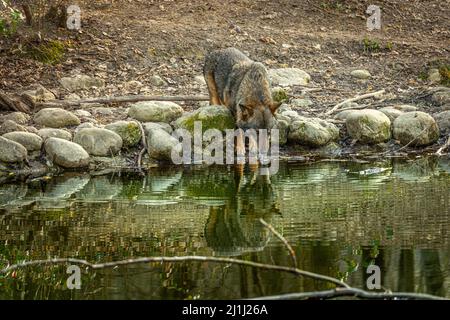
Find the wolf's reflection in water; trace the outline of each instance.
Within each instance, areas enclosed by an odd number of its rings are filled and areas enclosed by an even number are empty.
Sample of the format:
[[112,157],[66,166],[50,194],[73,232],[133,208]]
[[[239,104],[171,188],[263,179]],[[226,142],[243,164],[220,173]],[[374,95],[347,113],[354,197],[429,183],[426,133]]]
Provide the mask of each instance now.
[[251,170],[251,172],[243,173],[237,168],[233,173],[234,183],[228,185],[233,188],[233,192],[231,196],[226,199],[225,204],[211,207],[210,212],[205,228],[205,236],[208,246],[214,250],[214,254],[221,256],[234,256],[242,254],[246,252],[253,252],[263,250],[270,239],[270,231],[260,223],[259,219],[261,218],[270,223],[273,214],[279,214],[278,198],[272,187],[268,176],[259,175],[257,170]]

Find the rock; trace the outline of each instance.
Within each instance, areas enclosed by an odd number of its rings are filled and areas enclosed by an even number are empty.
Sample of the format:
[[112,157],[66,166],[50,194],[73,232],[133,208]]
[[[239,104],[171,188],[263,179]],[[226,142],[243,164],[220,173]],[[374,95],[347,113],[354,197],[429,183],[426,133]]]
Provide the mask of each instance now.
[[321,119],[317,118],[309,118],[299,117],[290,124],[289,128],[288,141],[298,143],[304,145],[316,147],[325,145],[330,142],[339,139],[339,129],[333,124]]
[[149,78],[150,85],[151,83],[154,86],[162,86],[166,84],[166,83],[161,77],[157,75],[154,75]]
[[440,106],[442,106],[450,103],[450,89],[444,89],[446,90],[439,91],[433,94],[431,98],[434,103]]
[[409,112],[416,111],[419,109],[415,106],[406,104],[400,104],[402,105],[397,105],[387,106],[404,112]]
[[184,115],[173,122],[172,124],[175,129],[182,128],[187,130],[193,133],[194,129],[194,123],[198,121],[202,123],[202,132],[203,132],[209,129],[217,129],[223,131],[227,129],[235,129],[235,121],[229,109],[224,106],[206,106],[198,109],[192,112],[184,114]]
[[74,114],[79,117],[91,117],[92,115],[89,111],[81,109],[80,109],[73,111]]
[[32,133],[37,134],[38,131],[39,130],[34,127],[30,126],[26,126],[25,128],[27,132],[28,132]]
[[279,146],[282,146],[286,144],[288,140],[289,124],[287,121],[283,120],[277,120],[277,121],[273,129],[278,129],[279,131]]
[[80,100],[81,98],[80,96],[75,93],[71,93],[67,95],[67,97],[66,95],[64,99],[67,100]]
[[37,134],[45,141],[49,138],[53,137],[70,141],[72,140],[72,134],[69,132],[65,130],[61,129],[48,128],[44,128],[39,130],[38,130]]
[[141,82],[134,80],[133,80],[125,83],[123,87],[126,92],[138,92],[139,90],[143,85]]
[[314,104],[313,103],[312,100],[308,99],[292,99],[292,102],[291,100],[290,105],[294,108],[305,108],[310,106]]
[[15,122],[11,120],[5,120],[0,126],[0,135],[2,135],[9,132],[20,131],[27,132],[27,130],[24,126],[20,125]]
[[391,122],[385,114],[377,110],[367,109],[365,110],[359,110],[349,115],[346,121],[346,128],[350,137],[357,140],[362,143],[373,144],[383,142],[389,140],[391,136]]
[[84,167],[89,164],[89,155],[83,148],[83,147],[75,143],[62,139],[51,137],[46,140],[44,146],[46,152],[50,160],[54,163],[62,167],[67,168],[75,168]]
[[344,110],[342,111],[337,113],[334,117],[334,119],[339,120],[341,120],[346,121],[348,117],[352,114],[356,112],[358,112],[358,110]]
[[67,90],[71,92],[82,90],[86,90],[94,87],[101,88],[99,87],[104,87],[105,84],[103,80],[98,78],[91,77],[86,75],[79,74],[72,77],[64,77],[59,80],[60,84]]
[[95,128],[97,127],[93,124],[89,122],[84,122],[86,123],[83,123],[76,127],[75,132],[76,133],[83,129],[90,128]]
[[177,139],[173,137],[165,131],[161,129],[150,129],[149,132],[147,142],[148,150],[150,157],[154,159],[161,160],[172,161],[172,149],[176,147],[176,152],[180,153],[182,149],[181,145]]
[[439,128],[434,119],[426,113],[418,111],[405,113],[396,118],[393,124],[393,134],[395,139],[400,141],[403,146],[414,140],[410,145],[415,146],[423,146],[428,145],[437,141],[439,137]]
[[105,116],[109,116],[114,114],[113,110],[110,109],[112,108],[104,107],[96,107],[98,108],[93,108],[92,110],[94,114],[99,115]]
[[440,73],[438,69],[432,68],[434,69],[430,69],[428,73],[428,81],[432,84],[440,83],[442,79]]
[[198,84],[202,86],[206,86],[206,82],[203,75],[198,75],[194,77],[194,81]]
[[289,109],[285,109],[281,114],[277,115],[277,117],[278,119],[287,121],[288,123],[289,124],[296,120],[301,119],[303,119],[303,117],[298,114],[297,111],[296,111]]
[[437,123],[440,130],[442,134],[450,134],[450,110],[448,110],[439,113],[433,116]]
[[41,137],[33,133],[25,132],[11,132],[3,135],[3,137],[16,142],[20,144],[25,147],[28,151],[36,151],[41,149],[43,141]]
[[142,125],[144,129],[145,134],[148,135],[150,129],[161,129],[165,131],[170,134],[173,132],[171,125],[163,122],[145,122],[147,123],[143,123]]
[[399,116],[404,113],[404,112],[398,109],[391,107],[385,107],[378,110],[381,112],[382,112],[390,119],[391,123]]
[[106,129],[98,128],[86,128],[82,129],[75,133],[73,141],[78,144],[82,146],[90,155],[99,156],[104,156],[113,155],[120,151],[122,147],[123,143],[122,138],[116,133],[112,131]]
[[268,70],[269,76],[273,85],[277,85],[285,87],[285,86],[306,85],[310,82],[311,78],[309,74],[304,71],[297,68],[282,68],[278,69],[272,69]]
[[55,95],[44,87],[42,85],[38,84],[30,89],[23,92],[23,94],[28,95],[34,103],[42,102],[56,99]]
[[140,141],[142,137],[141,131],[137,123],[133,121],[118,121],[113,123],[109,124],[104,127],[105,129],[110,130],[118,134],[122,139],[124,146],[129,147],[137,145]]
[[331,142],[320,148],[316,151],[320,157],[327,158],[335,158],[340,156],[342,152],[342,149],[340,145],[335,142]]
[[39,125],[52,128],[58,128],[68,126],[80,125],[80,119],[71,112],[60,108],[45,108],[36,113],[34,117],[34,122]]
[[364,69],[359,69],[361,70],[354,70],[350,73],[352,77],[354,77],[360,79],[367,79],[371,77],[371,75],[369,71]]
[[9,120],[13,121],[17,124],[25,125],[26,124],[30,121],[31,117],[27,114],[22,112],[11,112],[11,113],[4,115],[1,117],[0,122],[5,122],[3,121]]
[[182,107],[177,104],[172,102],[158,101],[150,101],[148,102],[139,102],[134,104],[130,107],[128,112],[128,116],[142,122],[162,122],[169,123],[182,115],[183,111]]
[[0,137],[0,162],[14,163],[19,162],[23,162],[27,157],[27,149],[20,144],[14,141],[8,139],[4,137]]

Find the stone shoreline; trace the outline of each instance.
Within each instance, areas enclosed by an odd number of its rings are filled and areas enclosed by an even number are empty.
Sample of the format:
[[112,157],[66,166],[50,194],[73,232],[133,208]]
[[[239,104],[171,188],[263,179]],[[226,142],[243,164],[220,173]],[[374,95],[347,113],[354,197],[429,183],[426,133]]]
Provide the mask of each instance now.
[[[234,119],[226,107],[203,104],[193,111],[187,112],[178,104],[171,102],[152,101],[135,103],[125,107],[108,108],[99,106],[84,106],[72,111],[59,108],[45,108],[32,115],[19,112],[12,112],[0,116],[0,181],[18,172],[75,170],[80,171],[99,171],[113,169],[137,170],[142,155],[142,169],[158,166],[158,163],[170,162],[171,149],[179,142],[171,135],[173,130],[181,128],[192,132],[196,121],[201,121],[203,131],[210,129],[234,129]],[[280,138],[280,156],[286,159],[351,158],[358,154],[378,156],[388,154],[408,147],[408,152],[424,152],[437,149],[447,138],[450,132],[450,88],[442,88],[432,94],[432,98],[441,108],[431,115],[412,105],[389,105],[379,109],[347,109],[351,104],[331,117],[323,118],[319,115],[300,115],[306,99],[292,99],[277,110],[276,115]],[[26,93],[36,101],[47,101],[55,98],[53,94],[41,86]],[[274,88],[274,92],[279,92],[281,88]]]

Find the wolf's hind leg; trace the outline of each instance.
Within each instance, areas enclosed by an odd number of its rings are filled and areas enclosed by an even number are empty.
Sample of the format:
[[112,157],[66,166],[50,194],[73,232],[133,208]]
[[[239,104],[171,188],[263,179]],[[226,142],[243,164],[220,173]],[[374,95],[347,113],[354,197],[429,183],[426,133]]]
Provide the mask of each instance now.
[[208,72],[205,74],[205,78],[209,93],[210,99],[210,105],[221,105],[221,102],[218,93],[216,83],[214,79],[214,76],[212,72]]

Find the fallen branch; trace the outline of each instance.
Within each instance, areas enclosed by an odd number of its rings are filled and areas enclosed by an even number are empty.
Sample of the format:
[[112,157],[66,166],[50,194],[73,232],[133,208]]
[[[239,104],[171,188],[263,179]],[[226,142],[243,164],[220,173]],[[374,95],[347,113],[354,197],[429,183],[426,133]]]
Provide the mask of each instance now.
[[442,155],[442,152],[450,146],[450,133],[447,141],[442,147],[441,147],[436,151],[435,155],[440,156]]
[[313,298],[318,299],[330,299],[345,296],[351,296],[366,299],[410,299],[433,300],[449,300],[445,298],[428,294],[401,292],[371,292],[356,288],[350,287],[352,288],[339,288],[332,290],[293,293],[277,295],[252,298],[248,300],[279,300],[302,299],[309,299]]
[[95,264],[89,262],[85,260],[70,258],[59,258],[44,260],[34,260],[12,265],[0,270],[0,274],[6,274],[10,272],[21,268],[40,265],[63,264],[67,263],[74,264],[79,264],[87,266],[93,269],[98,269],[113,268],[117,266],[121,266],[146,263],[171,263],[192,261],[224,263],[240,265],[269,270],[285,272],[335,284],[339,287],[350,288],[348,284],[335,278],[295,268],[266,264],[243,260],[230,258],[199,256],[176,256],[174,257],[146,257]]
[[37,103],[36,106],[39,109],[50,107],[62,107],[79,106],[82,104],[93,104],[95,103],[100,104],[123,103],[133,102],[148,101],[209,101],[209,96],[191,96],[187,95],[173,96],[159,96],[137,95],[132,96],[103,97],[98,98],[94,98],[75,100],[52,100],[45,102],[41,103]]
[[365,99],[371,97],[375,97],[381,95],[385,93],[385,89],[380,90],[375,92],[365,94],[348,99],[345,100],[337,104],[332,108],[323,114],[328,115],[329,115],[333,113],[339,109],[339,107],[347,103],[354,102]]
[[295,252],[291,246],[285,238],[278,232],[274,229],[272,225],[268,224],[266,221],[261,218],[258,220],[267,228],[278,238],[281,240],[286,247],[291,256],[293,263],[294,268],[298,267],[297,266],[297,261]]
[[21,101],[19,100],[8,97],[5,93],[1,92],[0,93],[0,109],[4,109],[12,111],[17,111],[26,113],[30,113],[31,111],[28,106]]

